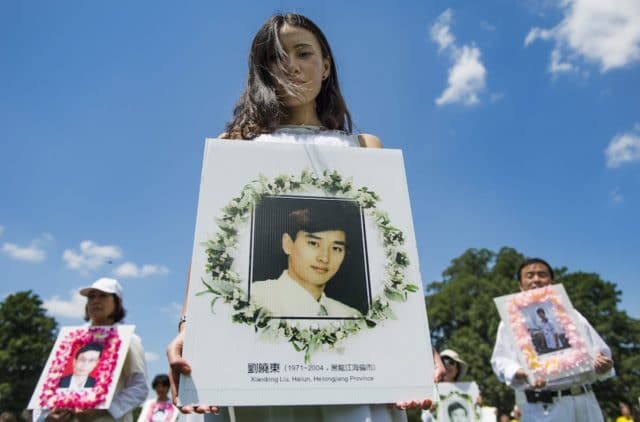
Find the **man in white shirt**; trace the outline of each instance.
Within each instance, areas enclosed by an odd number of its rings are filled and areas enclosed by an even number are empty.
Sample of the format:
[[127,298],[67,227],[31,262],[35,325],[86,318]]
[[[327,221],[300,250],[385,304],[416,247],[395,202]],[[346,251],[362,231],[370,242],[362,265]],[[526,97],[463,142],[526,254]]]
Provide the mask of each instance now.
[[94,387],[95,383],[95,379],[89,375],[97,365],[103,349],[103,345],[96,343],[90,343],[80,348],[76,353],[73,364],[73,373],[69,375],[62,377],[59,382],[59,388],[67,388],[76,391],[80,391],[86,388]]
[[312,207],[292,211],[289,215],[286,231],[282,236],[282,248],[287,257],[288,268],[284,270],[278,279],[254,282],[250,288],[250,300],[256,304],[269,310],[274,317],[294,317],[311,318],[316,317],[339,318],[356,318],[360,316],[359,311],[334,299],[327,297],[324,291],[327,284],[339,270],[345,258],[347,247],[347,236],[346,221],[338,213]]
[[548,319],[545,312],[543,308],[538,308],[536,312],[540,320],[538,327],[544,336],[546,347],[549,351],[557,349],[560,347],[558,340],[558,335],[556,330],[552,323]]
[[[610,377],[614,375],[610,349],[589,323],[579,312],[575,311],[577,322],[582,325],[586,336],[585,341],[590,349],[596,353],[593,372],[566,377],[547,382],[542,379],[530,380],[517,359],[517,346],[509,341],[502,321],[499,326],[491,361],[494,372],[500,380],[514,389],[516,394],[516,403],[522,412],[523,422],[538,421],[603,422],[603,416],[591,386],[593,381]],[[525,291],[550,285],[554,279],[553,271],[547,262],[538,258],[532,258],[524,262],[520,267],[517,274],[521,291]]]

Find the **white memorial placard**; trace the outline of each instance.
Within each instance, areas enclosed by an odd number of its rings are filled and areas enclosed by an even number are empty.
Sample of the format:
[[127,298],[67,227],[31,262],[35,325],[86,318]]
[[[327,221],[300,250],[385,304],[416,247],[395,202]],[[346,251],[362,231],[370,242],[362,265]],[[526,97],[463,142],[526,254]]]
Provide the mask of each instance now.
[[593,371],[593,358],[595,352],[588,347],[584,331],[562,284],[557,284],[499,297],[494,299],[507,334],[516,351],[519,363],[528,375],[530,382],[536,379],[552,380]]
[[479,388],[475,382],[462,382],[452,383],[442,382],[437,385],[439,400],[437,407],[437,420],[444,422],[476,422],[482,420],[482,414],[480,408],[476,405],[479,395]]
[[409,198],[401,150],[391,150],[208,139],[205,148],[191,269],[184,356],[193,369],[190,376],[181,376],[179,396],[183,404],[240,405],[264,405],[384,403],[432,397],[433,362]]
[[47,409],[60,408],[83,409],[107,409],[111,403],[135,327],[134,325],[114,325],[112,326],[99,326],[61,327],[59,334],[28,405],[28,409]]

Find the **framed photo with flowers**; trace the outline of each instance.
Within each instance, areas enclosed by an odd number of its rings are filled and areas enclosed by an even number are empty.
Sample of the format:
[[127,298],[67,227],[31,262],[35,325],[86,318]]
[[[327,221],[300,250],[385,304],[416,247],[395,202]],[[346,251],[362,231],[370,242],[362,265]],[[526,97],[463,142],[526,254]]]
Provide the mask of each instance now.
[[109,407],[135,326],[131,325],[104,326],[62,327],[29,403],[28,409],[72,408],[77,409],[104,409]]
[[502,321],[518,355],[519,362],[531,379],[551,380],[593,371],[593,357],[585,342],[585,334],[574,313],[573,307],[562,284],[556,284],[500,297],[494,299]]
[[[210,139],[206,141],[191,269],[184,353],[194,372],[181,378],[179,396],[184,404],[249,405],[289,405],[359,403],[387,403],[419,397],[431,397],[433,364],[408,193],[401,151],[332,146],[228,141]],[[399,333],[418,332],[425,335],[409,336]]]
[[478,386],[475,382],[453,383],[442,382],[437,385],[438,396],[437,411],[437,420],[440,422],[477,422],[483,420],[479,408],[476,404],[480,393]]

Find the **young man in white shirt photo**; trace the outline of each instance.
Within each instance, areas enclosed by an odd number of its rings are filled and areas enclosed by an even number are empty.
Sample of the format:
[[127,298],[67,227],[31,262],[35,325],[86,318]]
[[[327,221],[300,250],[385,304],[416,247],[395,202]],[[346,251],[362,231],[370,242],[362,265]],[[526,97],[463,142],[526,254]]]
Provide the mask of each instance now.
[[335,318],[356,318],[361,316],[359,311],[337,300],[328,297],[324,292],[327,285],[341,268],[347,253],[348,234],[347,220],[341,213],[326,206],[311,206],[289,212],[286,230],[281,236],[281,247],[287,258],[287,267],[277,279],[253,282],[250,288],[250,299],[259,306],[263,307],[276,317],[312,318],[316,317]]

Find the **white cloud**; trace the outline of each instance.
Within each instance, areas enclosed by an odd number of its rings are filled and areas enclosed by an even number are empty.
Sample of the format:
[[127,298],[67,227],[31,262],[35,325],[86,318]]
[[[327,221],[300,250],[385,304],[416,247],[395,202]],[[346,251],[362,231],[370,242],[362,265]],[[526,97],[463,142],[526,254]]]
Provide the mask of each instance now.
[[[568,66],[577,67],[580,59],[597,64],[602,72],[626,66],[640,61],[640,2],[636,0],[564,0],[559,3],[564,15],[562,21],[551,29],[531,28],[525,39],[525,46],[529,45],[538,39],[545,40],[553,40],[555,44],[551,54],[550,72],[565,72]],[[562,62],[563,66],[553,66],[554,56],[557,64]]]
[[111,245],[101,246],[90,240],[86,240],[81,242],[79,246],[80,252],[68,249],[64,251],[62,258],[68,268],[87,274],[89,271],[96,270],[110,260],[120,258],[122,253],[119,247]]
[[157,353],[151,352],[145,352],[145,358],[147,362],[151,362],[158,361],[160,357]]
[[183,314],[182,313],[182,309],[183,305],[179,303],[175,302],[171,302],[171,303],[161,309],[161,311],[168,314],[172,316],[175,316],[177,321],[179,315]]
[[[29,246],[21,247],[14,243],[6,242],[2,245],[1,251],[7,255],[12,259],[34,263],[40,263],[46,259],[46,252],[43,246],[45,243],[52,242],[54,239],[52,235],[48,233],[43,233],[40,237],[33,240]],[[5,227],[0,226],[0,236]]]
[[498,92],[491,94],[490,99],[491,102],[494,103],[498,102],[504,99],[504,93]]
[[155,275],[163,275],[168,274],[169,270],[166,266],[147,264],[139,266],[132,262],[125,262],[116,268],[113,272],[115,276],[125,278],[141,278],[150,276]]
[[529,45],[533,42],[538,39],[547,40],[551,39],[554,35],[554,31],[535,27],[530,30],[525,39],[524,43],[525,47]]
[[488,22],[483,20],[482,22],[481,20],[481,27],[487,31],[490,32],[494,32],[496,31],[496,27]]
[[557,75],[561,73],[571,72],[575,68],[571,63],[562,61],[562,57],[560,52],[558,49],[554,49],[551,54],[551,57],[549,67],[549,72],[553,75]]
[[2,252],[6,254],[11,258],[15,260],[24,261],[34,263],[38,263],[43,261],[46,257],[46,252],[42,249],[35,245],[33,245],[26,247],[21,247],[13,243],[7,243],[9,242],[3,244],[2,248]]
[[455,43],[455,37],[451,32],[450,27],[453,17],[452,9],[448,9],[437,18],[430,31],[432,40],[439,46],[439,50],[447,52],[453,63],[448,73],[448,86],[435,101],[438,106],[456,103],[467,105],[473,105],[479,103],[479,93],[485,89],[487,71],[481,60],[481,53],[478,47],[466,44],[460,47]]
[[480,59],[480,50],[475,47],[471,47],[464,45],[462,49],[456,52],[456,59],[454,65],[449,69],[448,85],[444,92],[436,100],[436,104],[441,105],[455,103],[461,103],[467,105],[473,105],[479,103],[478,94],[485,88],[486,82],[486,70]]
[[453,15],[452,9],[447,9],[437,18],[430,31],[431,39],[438,44],[440,51],[444,50],[451,46],[455,42],[455,38],[450,31],[450,27]]
[[74,289],[69,292],[70,297],[68,300],[62,299],[58,296],[54,296],[51,298],[43,301],[43,306],[49,314],[55,317],[80,318],[84,317],[84,310],[86,303],[86,298],[80,295],[78,289]]
[[640,124],[637,124],[633,130],[628,132],[617,135],[611,140],[605,151],[606,161],[607,168],[616,168],[633,162],[640,161]]

